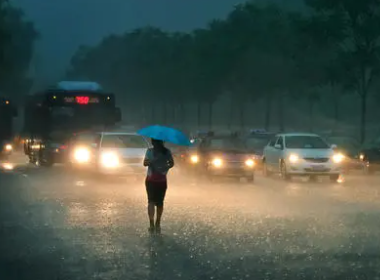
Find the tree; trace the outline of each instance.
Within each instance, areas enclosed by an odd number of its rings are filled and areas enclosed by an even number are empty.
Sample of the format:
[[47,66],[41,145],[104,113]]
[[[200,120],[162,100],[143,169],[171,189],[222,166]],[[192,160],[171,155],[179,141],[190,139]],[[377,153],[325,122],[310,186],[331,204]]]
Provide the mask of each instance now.
[[32,81],[28,75],[30,61],[32,60],[34,48],[34,41],[38,38],[38,34],[34,26],[31,22],[25,20],[22,10],[11,6],[7,1],[0,2],[0,32],[2,32],[0,42],[0,49],[2,54],[1,58],[0,77],[0,91],[2,91],[9,95],[16,95],[16,99],[29,90],[32,85]]
[[361,142],[365,142],[367,107],[367,102],[371,87],[373,81],[378,74],[379,66],[379,44],[380,34],[378,31],[380,27],[380,0],[363,0],[359,1],[351,0],[337,0],[333,1],[325,0],[308,0],[307,3],[314,11],[313,17],[311,17],[311,25],[314,29],[314,35],[320,40],[328,44],[333,45],[339,54],[339,61],[342,76],[346,77],[344,84],[354,89],[360,97],[361,102],[360,106],[361,110],[360,123],[360,136]]

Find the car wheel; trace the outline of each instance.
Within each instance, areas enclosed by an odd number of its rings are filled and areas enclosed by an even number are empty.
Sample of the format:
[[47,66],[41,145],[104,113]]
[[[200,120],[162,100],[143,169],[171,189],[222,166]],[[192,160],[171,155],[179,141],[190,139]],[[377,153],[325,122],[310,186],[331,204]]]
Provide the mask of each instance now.
[[255,179],[255,178],[254,174],[249,175],[251,176],[246,177],[247,182],[249,183],[253,183]]
[[330,181],[336,183],[334,182],[338,182],[340,175],[338,174],[334,174],[336,175],[330,175]]
[[287,172],[286,165],[284,162],[282,162],[280,168],[280,172],[282,179],[286,181],[290,181],[291,179],[291,174],[290,176]]
[[53,161],[49,155],[45,153],[43,152],[45,151],[40,151],[39,156],[39,157],[38,161],[41,166],[46,167],[51,167],[53,165]]

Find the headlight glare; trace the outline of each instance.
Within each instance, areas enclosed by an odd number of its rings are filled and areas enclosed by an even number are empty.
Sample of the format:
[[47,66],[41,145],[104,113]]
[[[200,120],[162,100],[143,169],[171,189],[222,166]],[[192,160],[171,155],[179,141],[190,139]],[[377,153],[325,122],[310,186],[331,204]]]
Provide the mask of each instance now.
[[299,156],[295,154],[292,154],[289,156],[289,160],[291,163],[295,163],[299,161]]
[[116,153],[108,152],[103,154],[102,153],[101,159],[101,163],[103,167],[109,168],[113,168],[118,167],[120,163],[119,161],[119,157]]
[[193,155],[190,157],[190,161],[195,164],[196,163],[200,162],[199,161],[199,157],[197,155]]
[[223,163],[222,159],[218,158],[214,158],[216,159],[213,159],[212,164],[216,167],[221,167]]
[[341,163],[344,159],[344,155],[342,154],[334,154],[332,159],[334,159],[332,160],[336,163]]
[[81,163],[85,163],[89,162],[90,158],[90,153],[89,149],[85,148],[77,148],[74,152],[74,158],[76,162]]
[[359,157],[360,160],[363,161],[365,157],[365,155],[364,154],[360,154]]
[[254,160],[250,159],[248,159],[245,161],[245,165],[249,167],[253,167],[255,163]]
[[5,148],[6,151],[12,151],[13,149],[12,145],[10,144],[6,144],[4,148]]

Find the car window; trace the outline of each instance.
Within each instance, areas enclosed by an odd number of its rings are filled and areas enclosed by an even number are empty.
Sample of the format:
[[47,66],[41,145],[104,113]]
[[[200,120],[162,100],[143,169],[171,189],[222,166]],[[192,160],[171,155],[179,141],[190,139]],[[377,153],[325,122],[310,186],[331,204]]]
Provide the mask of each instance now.
[[267,145],[270,140],[270,138],[268,137],[248,137],[246,141],[246,146],[250,149],[262,149]]
[[275,137],[271,139],[269,143],[269,146],[274,147],[276,142],[278,138],[279,137]]
[[287,136],[286,139],[286,148],[293,149],[326,149],[331,147],[320,137],[316,136],[315,136]]
[[103,135],[101,146],[103,148],[147,148],[148,145],[146,141],[142,136],[136,135],[114,134],[110,135]]
[[85,143],[98,143],[100,138],[100,135],[98,134],[89,134],[85,133],[87,134],[80,134],[76,136],[74,141],[76,142]]
[[244,142],[239,139],[235,138],[214,138],[207,141],[207,146],[212,149],[222,149],[220,150],[229,149],[234,149],[245,150],[246,148],[246,146]]
[[349,150],[355,150],[359,149],[360,145],[354,139],[342,137],[330,137],[328,140],[330,144],[334,144],[338,146],[338,148],[341,148]]
[[276,144],[282,146],[280,147],[284,147],[283,138],[284,137],[279,137],[276,143]]

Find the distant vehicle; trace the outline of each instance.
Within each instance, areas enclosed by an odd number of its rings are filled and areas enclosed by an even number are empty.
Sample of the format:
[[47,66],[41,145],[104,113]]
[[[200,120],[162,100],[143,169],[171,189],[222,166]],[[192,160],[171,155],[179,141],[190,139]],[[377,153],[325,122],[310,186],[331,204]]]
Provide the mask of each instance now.
[[263,157],[264,149],[265,147],[274,136],[276,134],[266,132],[262,132],[252,131],[245,139],[245,145],[247,146],[248,152],[249,152],[253,154],[255,159],[259,166],[256,167],[261,167]]
[[0,156],[5,157],[9,156],[13,150],[13,139],[14,135],[13,126],[13,121],[16,116],[17,118],[17,109],[9,99],[0,96]]
[[255,172],[255,163],[251,154],[248,153],[244,141],[235,135],[217,135],[209,134],[208,136],[203,138],[197,146],[189,149],[187,154],[182,155],[187,168],[193,168],[199,174],[203,174],[212,179],[218,177],[246,178],[248,182],[254,182]]
[[135,133],[118,131],[110,132],[89,132],[81,133],[72,138],[69,147],[69,161],[71,166],[76,169],[85,169],[99,173],[97,174],[122,176],[139,175],[145,174],[146,169],[143,165],[143,160],[146,152],[150,145],[148,141],[143,137]]
[[364,168],[363,162],[361,161],[359,157],[361,146],[359,142],[355,138],[344,136],[329,136],[326,140],[331,144],[336,146],[335,151],[341,153],[346,157],[342,165],[346,171],[353,170],[360,170]]
[[368,173],[366,174],[373,174],[376,172],[380,171],[380,138],[377,138],[364,145],[361,149],[359,153],[359,158],[363,164],[366,172]]
[[115,99],[114,95],[103,91],[99,84],[92,82],[79,82],[65,81],[59,83],[55,86],[44,91],[28,97],[25,107],[25,113],[24,132],[27,136],[24,148],[25,154],[28,155],[30,162],[39,164],[45,166],[50,166],[56,163],[64,163],[67,155],[67,143],[74,134],[79,132],[88,130],[95,127],[102,128],[106,128],[111,127],[121,120],[120,108],[115,107]]
[[264,173],[268,176],[274,173],[280,173],[285,180],[289,180],[294,176],[308,176],[312,179],[322,175],[329,176],[331,181],[337,182],[342,171],[342,164],[344,160],[344,156],[340,153],[334,151],[335,146],[331,146],[318,135],[309,133],[285,133],[276,135],[268,144],[265,148],[263,161],[264,167]]

